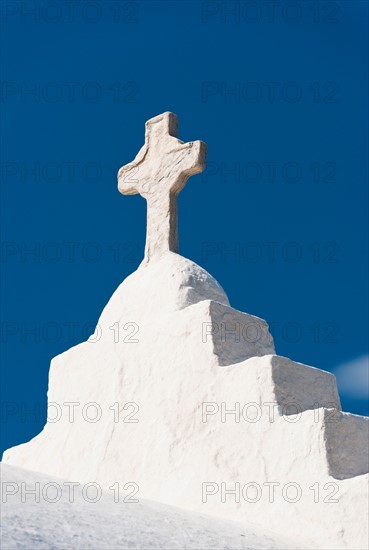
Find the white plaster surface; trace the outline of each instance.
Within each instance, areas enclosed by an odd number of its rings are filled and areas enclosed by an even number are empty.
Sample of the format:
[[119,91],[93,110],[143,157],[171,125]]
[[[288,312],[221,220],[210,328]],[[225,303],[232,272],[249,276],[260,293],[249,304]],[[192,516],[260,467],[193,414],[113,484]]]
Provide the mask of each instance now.
[[[93,479],[106,488],[118,481],[130,480],[138,483],[142,497],[194,511],[269,528],[310,548],[367,548],[366,515],[368,474],[367,449],[368,425],[366,418],[342,413],[333,375],[276,355],[265,321],[232,309],[223,290],[213,278],[197,265],[170,251],[156,260],[145,263],[120,285],[103,311],[94,338],[54,358],[50,370],[48,397],[51,421],[61,412],[58,422],[49,421],[42,432],[30,442],[8,450],[2,459],[5,463],[74,481],[89,482]],[[260,327],[260,340],[255,342],[254,332],[249,340],[242,335],[242,322],[245,326]],[[222,495],[222,489],[234,489],[240,483],[240,501],[233,495]],[[249,488],[246,500],[242,495],[242,488],[250,482]],[[241,330],[239,342],[235,330],[238,322]],[[230,353],[232,364],[224,363]],[[101,415],[97,422],[91,422],[97,414]],[[271,483],[276,484],[271,498]],[[299,501],[293,502],[297,490]],[[225,336],[222,340],[222,322]]]
[[[132,488],[119,491],[105,490],[98,494],[99,489],[82,484],[72,487],[63,480],[2,464],[1,471],[2,482],[6,489],[1,510],[2,530],[1,542],[3,550],[48,550],[52,549],[65,550],[87,549],[92,550],[185,550],[265,550],[296,549],[295,545],[283,537],[277,536],[266,527],[258,528],[218,519],[149,501],[142,501],[138,495],[132,495]],[[31,491],[38,486],[38,492],[24,496],[27,489]],[[43,492],[47,498],[42,498]]]

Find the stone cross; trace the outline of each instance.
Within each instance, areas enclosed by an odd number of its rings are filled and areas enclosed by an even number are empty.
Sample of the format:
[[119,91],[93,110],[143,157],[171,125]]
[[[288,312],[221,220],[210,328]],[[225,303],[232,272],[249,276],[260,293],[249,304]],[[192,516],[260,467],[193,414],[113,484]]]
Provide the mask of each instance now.
[[189,177],[203,171],[205,167],[206,151],[206,144],[200,141],[185,143],[177,139],[178,131],[178,119],[176,115],[168,111],[147,121],[145,127],[145,143],[133,161],[119,169],[118,176],[118,188],[121,193],[126,195],[139,194],[147,200],[147,228],[145,252],[145,260],[149,261],[154,255],[158,256],[168,251],[178,252],[178,223],[177,196],[185,185]]

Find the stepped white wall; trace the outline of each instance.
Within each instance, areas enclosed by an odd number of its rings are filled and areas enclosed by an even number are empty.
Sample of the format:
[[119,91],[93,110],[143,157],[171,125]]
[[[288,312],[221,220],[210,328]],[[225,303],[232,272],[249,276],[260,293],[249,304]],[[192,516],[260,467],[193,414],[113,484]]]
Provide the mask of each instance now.
[[[330,548],[366,548],[368,534],[365,520],[368,475],[368,419],[341,412],[334,375],[275,355],[273,341],[263,320],[232,309],[224,292],[216,281],[197,265],[169,251],[159,260],[144,264],[120,285],[101,315],[95,337],[54,358],[50,370],[48,398],[51,420],[62,411],[58,421],[49,421],[42,432],[30,442],[6,451],[3,460],[9,464],[80,482],[96,481],[105,486],[130,481],[139,484],[139,496],[225,518],[264,525],[291,538],[298,537],[307,547]],[[240,498],[225,494],[224,489],[240,489]],[[239,408],[241,414],[225,414],[225,409]],[[95,422],[86,420],[93,418],[97,411],[102,416]],[[245,499],[241,489],[246,485],[249,491]],[[76,416],[72,422],[70,413],[72,407]],[[292,503],[297,490],[299,500]]]

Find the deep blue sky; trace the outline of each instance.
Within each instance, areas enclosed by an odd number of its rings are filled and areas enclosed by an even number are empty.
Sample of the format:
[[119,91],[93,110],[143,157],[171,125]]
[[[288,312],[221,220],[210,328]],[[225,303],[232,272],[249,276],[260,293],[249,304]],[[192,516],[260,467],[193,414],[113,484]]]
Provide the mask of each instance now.
[[[139,196],[123,197],[117,192],[116,168],[132,160],[143,143],[145,120],[164,111],[173,111],[180,117],[179,137],[185,141],[201,139],[208,144],[208,171],[191,179],[180,196],[180,252],[206,268],[224,287],[234,307],[272,322],[278,354],[327,370],[367,354],[367,68],[367,2],[352,1],[279,3],[273,16],[264,3],[228,2],[227,7],[240,6],[240,14],[225,13],[225,2],[80,2],[72,15],[63,2],[2,2],[3,82],[3,136],[2,211],[3,271],[2,310],[3,347],[2,400],[17,407],[45,406],[50,358],[88,337],[111,293],[139,264],[144,250],[145,203]],[[16,413],[2,423],[2,449],[28,440],[40,431],[44,421]],[[366,401],[342,396],[344,409],[366,415]],[[25,328],[40,327],[40,341]],[[42,12],[33,15],[26,12],[36,4]],[[224,252],[239,247],[240,257]],[[36,166],[41,176],[26,171]],[[37,256],[24,253],[35,246]],[[273,262],[270,243],[276,243]],[[240,176],[225,171],[238,168]],[[75,336],[68,332],[74,322]],[[34,87],[36,95],[25,92]]]

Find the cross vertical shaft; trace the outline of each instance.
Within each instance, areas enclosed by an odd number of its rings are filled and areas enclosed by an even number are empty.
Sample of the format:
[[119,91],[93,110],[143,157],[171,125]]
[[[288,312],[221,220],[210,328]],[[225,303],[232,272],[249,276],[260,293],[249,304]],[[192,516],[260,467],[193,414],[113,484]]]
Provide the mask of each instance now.
[[157,196],[149,196],[147,199],[147,223],[145,253],[145,258],[151,258],[154,254],[161,255],[168,251],[178,253],[179,246],[178,239],[178,208],[177,195],[173,193],[170,193]]

